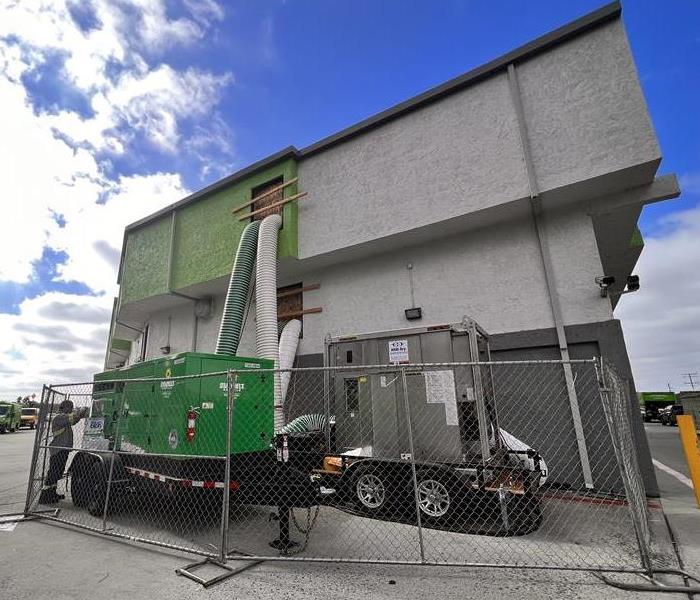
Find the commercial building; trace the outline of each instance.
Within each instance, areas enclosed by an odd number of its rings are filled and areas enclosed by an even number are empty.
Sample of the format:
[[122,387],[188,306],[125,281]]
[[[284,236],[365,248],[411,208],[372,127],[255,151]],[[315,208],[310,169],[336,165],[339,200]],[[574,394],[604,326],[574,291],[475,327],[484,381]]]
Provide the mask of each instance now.
[[[325,337],[458,322],[468,314],[491,335],[492,356],[498,359],[577,358],[605,355],[632,381],[622,328],[613,312],[644,245],[636,222],[644,205],[678,196],[679,189],[674,175],[657,176],[661,155],[623,26],[619,4],[613,3],[476,69],[302,149],[288,147],[126,228],[106,364],[110,368],[179,351],[214,349],[229,277],[240,234],[248,221],[278,210],[283,218],[278,250],[279,320],[296,316],[304,320],[297,361],[302,366],[322,365]],[[657,491],[641,422],[634,424],[648,494]],[[251,307],[238,354],[254,355],[254,311]],[[603,296],[595,278],[615,277]],[[275,207],[281,198],[299,194],[299,200]]]

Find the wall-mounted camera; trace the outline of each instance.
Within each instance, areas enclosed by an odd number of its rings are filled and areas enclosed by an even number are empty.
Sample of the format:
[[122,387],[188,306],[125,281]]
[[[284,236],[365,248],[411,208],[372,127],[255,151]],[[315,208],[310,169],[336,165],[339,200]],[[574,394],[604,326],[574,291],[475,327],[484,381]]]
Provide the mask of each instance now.
[[616,280],[614,276],[600,276],[595,278],[595,282],[600,288],[600,293],[601,297],[608,297],[608,288],[614,284]]
[[595,280],[600,289],[600,293],[601,297],[607,297],[610,295],[618,296],[624,294],[634,292],[640,289],[639,275],[631,275],[627,277],[625,287],[621,292],[609,293],[608,288],[614,284],[616,280],[614,276],[604,276],[596,277]]

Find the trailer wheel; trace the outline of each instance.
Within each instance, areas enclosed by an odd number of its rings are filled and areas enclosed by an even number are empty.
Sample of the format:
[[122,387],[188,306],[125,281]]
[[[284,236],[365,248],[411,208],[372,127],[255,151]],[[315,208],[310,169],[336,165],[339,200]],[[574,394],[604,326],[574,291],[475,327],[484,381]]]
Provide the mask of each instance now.
[[90,488],[88,475],[92,461],[82,460],[76,464],[77,456],[71,469],[71,475],[70,488],[72,503],[77,507],[82,508],[88,505],[90,497]]
[[87,473],[86,482],[86,486],[88,490],[88,498],[87,507],[88,511],[92,516],[101,517],[104,511],[107,491],[107,476],[104,468],[100,461],[94,461]]
[[417,491],[419,508],[422,514],[422,518],[430,522],[440,522],[446,519],[451,512],[455,501],[455,486],[449,477],[441,473],[431,471],[417,473]]
[[390,490],[387,479],[386,471],[375,465],[367,464],[369,465],[357,466],[351,481],[351,495],[355,502],[359,504],[360,508],[368,512],[375,512],[379,511],[386,505]]

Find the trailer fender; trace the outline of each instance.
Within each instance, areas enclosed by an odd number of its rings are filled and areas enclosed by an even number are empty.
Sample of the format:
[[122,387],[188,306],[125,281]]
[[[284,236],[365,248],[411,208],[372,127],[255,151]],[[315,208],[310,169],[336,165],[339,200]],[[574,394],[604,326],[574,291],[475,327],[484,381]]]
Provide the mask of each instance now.
[[98,473],[107,481],[111,469],[113,483],[116,492],[116,484],[127,477],[119,455],[106,454],[97,452],[79,451],[74,457],[69,468],[71,497],[74,505],[78,507],[84,507],[88,505],[95,478]]

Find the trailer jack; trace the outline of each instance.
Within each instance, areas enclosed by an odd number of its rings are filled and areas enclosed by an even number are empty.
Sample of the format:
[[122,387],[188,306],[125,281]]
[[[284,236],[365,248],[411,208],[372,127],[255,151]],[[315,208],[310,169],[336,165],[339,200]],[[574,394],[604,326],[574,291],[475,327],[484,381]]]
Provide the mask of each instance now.
[[278,512],[275,516],[274,512],[270,516],[270,520],[276,519],[279,524],[279,534],[278,538],[270,542],[269,546],[279,550],[282,555],[286,555],[290,549],[299,546],[299,543],[290,539],[289,531],[291,507],[286,505],[278,506]]

